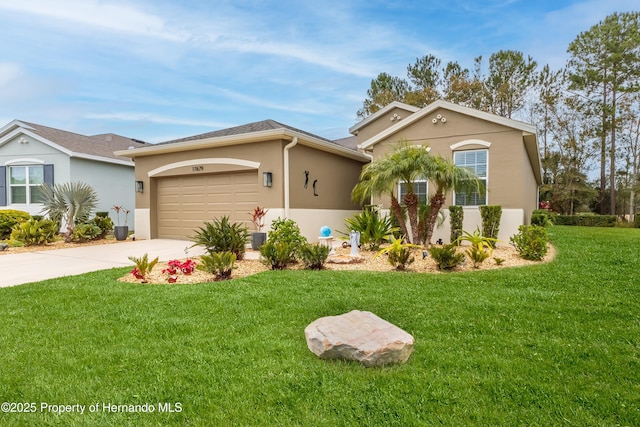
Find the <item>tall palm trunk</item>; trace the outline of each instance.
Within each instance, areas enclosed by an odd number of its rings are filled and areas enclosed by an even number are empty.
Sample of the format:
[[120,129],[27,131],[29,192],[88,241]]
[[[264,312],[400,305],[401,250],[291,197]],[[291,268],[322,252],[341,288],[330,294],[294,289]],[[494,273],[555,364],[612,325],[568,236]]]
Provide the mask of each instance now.
[[397,221],[404,236],[408,236],[408,232],[404,218],[401,205],[400,205],[398,200],[395,195],[391,194],[391,210]]
[[414,193],[408,193],[403,196],[403,201],[407,209],[407,213],[409,220],[410,229],[412,234],[411,236],[406,235],[407,239],[411,238],[410,239],[412,244],[418,244],[420,241],[420,236],[418,224],[418,206],[419,200],[418,196]]
[[439,212],[445,202],[446,198],[443,193],[436,193],[430,200],[430,208],[428,221],[425,241],[427,245],[431,245],[431,240],[436,223]]

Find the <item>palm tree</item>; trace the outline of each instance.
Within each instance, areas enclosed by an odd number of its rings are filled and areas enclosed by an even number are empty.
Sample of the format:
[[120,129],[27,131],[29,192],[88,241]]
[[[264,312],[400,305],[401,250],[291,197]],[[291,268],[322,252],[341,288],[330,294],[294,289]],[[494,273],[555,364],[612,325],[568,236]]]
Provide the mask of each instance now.
[[[425,176],[424,172],[432,168],[433,159],[425,146],[411,145],[406,141],[401,141],[393,146],[393,151],[365,166],[361,174],[359,183],[355,186],[352,192],[352,198],[357,201],[364,202],[368,197],[389,194],[391,198],[391,211],[398,221],[405,237],[415,244],[421,241],[418,212],[419,198],[414,192],[414,183]],[[409,230],[407,228],[401,206],[393,190],[399,182],[405,182],[406,192],[402,199],[407,211],[407,215],[409,219]]]
[[45,184],[41,186],[43,198],[43,213],[49,216],[50,219],[66,225],[67,231],[65,240],[70,241],[76,224],[88,220],[91,213],[97,206],[98,196],[95,190],[88,184],[80,182],[70,182],[52,186]]
[[430,206],[425,239],[426,243],[430,245],[434,229],[437,221],[438,215],[446,200],[446,193],[452,190],[467,192],[467,193],[484,191],[484,186],[475,173],[469,169],[455,165],[454,163],[439,156],[431,156],[431,161],[423,173],[435,187],[435,193],[430,197],[429,206]]

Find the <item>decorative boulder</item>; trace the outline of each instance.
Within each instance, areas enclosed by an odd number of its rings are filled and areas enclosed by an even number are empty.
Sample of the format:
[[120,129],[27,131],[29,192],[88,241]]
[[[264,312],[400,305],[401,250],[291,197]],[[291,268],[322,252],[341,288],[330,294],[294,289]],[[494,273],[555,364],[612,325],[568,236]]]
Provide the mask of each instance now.
[[334,359],[355,360],[368,367],[402,363],[407,361],[413,350],[414,339],[410,334],[370,312],[355,310],[342,315],[319,318],[305,328],[305,334],[308,347],[313,353],[323,359]]

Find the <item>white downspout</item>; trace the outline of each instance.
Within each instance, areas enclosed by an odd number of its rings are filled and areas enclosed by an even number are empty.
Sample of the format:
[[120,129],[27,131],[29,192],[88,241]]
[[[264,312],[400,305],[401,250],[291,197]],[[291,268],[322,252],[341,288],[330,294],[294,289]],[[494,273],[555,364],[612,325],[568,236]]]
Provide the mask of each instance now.
[[291,143],[287,144],[284,148],[284,215],[285,219],[289,219],[290,201],[290,178],[289,155],[289,150],[295,146],[296,146],[298,142],[298,138],[294,137]]

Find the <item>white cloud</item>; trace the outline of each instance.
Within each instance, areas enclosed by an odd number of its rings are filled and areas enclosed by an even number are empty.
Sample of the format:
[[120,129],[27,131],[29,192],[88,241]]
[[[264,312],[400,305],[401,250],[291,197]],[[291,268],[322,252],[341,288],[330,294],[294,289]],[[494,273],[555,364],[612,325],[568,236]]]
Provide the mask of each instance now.
[[20,76],[22,71],[20,65],[13,63],[0,63],[0,89],[7,87]]
[[199,127],[206,127],[216,129],[233,126],[236,124],[204,120],[199,120],[187,119],[176,117],[168,117],[150,113],[122,112],[117,113],[89,113],[84,115],[84,118],[96,120],[121,121],[140,122],[148,122],[158,124],[165,124],[186,126]]
[[141,35],[169,40],[182,41],[186,39],[186,34],[167,28],[166,21],[158,16],[146,13],[128,5],[92,0],[58,0],[54,3],[48,0],[30,0],[26,1],[0,0],[0,10],[5,10],[33,15],[39,15],[49,19],[54,19],[71,22],[85,26],[123,33]]

